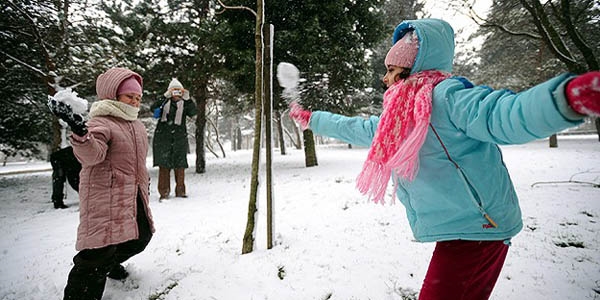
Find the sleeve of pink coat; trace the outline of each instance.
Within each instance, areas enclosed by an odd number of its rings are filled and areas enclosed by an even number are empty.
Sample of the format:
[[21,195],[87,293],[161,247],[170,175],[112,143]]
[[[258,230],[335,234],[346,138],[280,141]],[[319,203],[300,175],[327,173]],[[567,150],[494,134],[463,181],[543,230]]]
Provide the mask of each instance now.
[[107,153],[111,136],[111,132],[109,124],[110,120],[92,118],[87,123],[88,129],[88,133],[82,137],[73,134],[70,139],[73,147],[73,152],[82,165],[83,166],[93,166],[105,160]]

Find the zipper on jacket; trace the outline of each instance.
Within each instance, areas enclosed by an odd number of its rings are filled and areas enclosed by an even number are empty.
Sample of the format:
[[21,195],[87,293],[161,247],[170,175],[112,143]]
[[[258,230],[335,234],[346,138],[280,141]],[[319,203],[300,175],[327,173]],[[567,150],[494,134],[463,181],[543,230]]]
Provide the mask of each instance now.
[[467,178],[462,169],[457,165],[457,170],[462,180],[465,185],[465,188],[469,191],[469,195],[474,204],[476,205],[480,212],[483,216],[494,228],[498,228],[498,226],[496,222],[489,216],[482,206],[482,204],[479,197],[477,192],[473,186]]
[[484,209],[482,203],[480,199],[479,194],[475,188],[468,179],[466,175],[460,166],[450,156],[448,151],[437,132],[430,122],[430,127],[438,140],[444,151],[448,159],[455,167],[465,186],[465,188],[469,193],[470,198],[474,204],[478,209],[482,215],[489,223],[489,224],[495,228],[498,228],[498,224],[490,217]]

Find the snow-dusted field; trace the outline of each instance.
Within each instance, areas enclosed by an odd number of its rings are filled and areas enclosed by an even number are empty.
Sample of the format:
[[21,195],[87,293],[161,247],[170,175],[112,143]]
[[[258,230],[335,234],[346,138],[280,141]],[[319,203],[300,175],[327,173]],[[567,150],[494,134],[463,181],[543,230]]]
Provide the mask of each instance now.
[[[161,204],[156,194],[157,169],[151,168],[152,184],[151,205],[158,230],[146,251],[124,263],[131,275],[125,282],[108,280],[103,299],[123,300],[128,299],[220,299],[224,300],[257,299],[410,299],[420,288],[434,244],[414,243],[401,204],[382,206],[370,203],[353,186],[367,153],[366,149],[349,149],[344,145],[318,148],[319,167],[305,168],[303,152],[289,149],[286,157],[274,152],[275,247],[267,251],[264,207],[265,191],[261,188],[257,242],[254,253],[241,255],[242,239],[245,230],[249,192],[251,151],[229,152],[227,159],[208,157],[206,174],[195,174],[193,167],[186,171],[189,199],[174,198]],[[558,149],[548,149],[546,140],[501,148],[521,201],[525,228],[514,240],[504,268],[491,299],[600,299],[600,188],[585,184],[565,183],[531,185],[538,182],[575,180],[600,183],[600,144],[596,136],[560,137]],[[51,171],[0,176],[0,300],[60,299],[72,262],[78,218],[77,194],[69,189],[66,210],[54,210],[50,202]],[[0,174],[23,169],[48,169],[47,163],[31,162],[0,167]]]

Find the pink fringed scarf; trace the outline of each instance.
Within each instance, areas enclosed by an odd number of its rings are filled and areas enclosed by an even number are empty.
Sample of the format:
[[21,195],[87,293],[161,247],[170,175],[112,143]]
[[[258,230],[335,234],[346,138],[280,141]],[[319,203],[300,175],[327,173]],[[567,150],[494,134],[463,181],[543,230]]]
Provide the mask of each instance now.
[[419,164],[418,153],[425,140],[432,110],[432,92],[435,85],[448,78],[450,74],[434,70],[430,70],[413,74],[405,80],[398,81],[385,92],[383,102],[383,111],[367,158],[357,179],[357,187],[362,194],[366,194],[377,203],[384,204],[385,191],[392,172],[396,173],[398,177],[394,182],[395,186],[398,179],[412,181],[417,173]]

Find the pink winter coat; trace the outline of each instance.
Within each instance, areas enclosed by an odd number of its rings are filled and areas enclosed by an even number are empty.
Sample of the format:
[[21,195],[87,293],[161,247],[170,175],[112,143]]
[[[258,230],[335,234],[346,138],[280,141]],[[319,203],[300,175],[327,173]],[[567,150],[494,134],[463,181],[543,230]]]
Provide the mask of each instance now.
[[91,119],[87,122],[88,132],[83,138],[73,134],[71,139],[75,155],[82,164],[82,169],[80,176],[79,196],[80,200],[80,223],[78,229],[76,250],[99,248],[139,238],[139,233],[136,219],[137,209],[137,203],[136,198],[139,190],[142,197],[151,231],[155,232],[149,204],[149,176],[146,166],[146,157],[148,148],[147,133],[144,126],[139,120],[129,121],[113,116],[98,116]]

